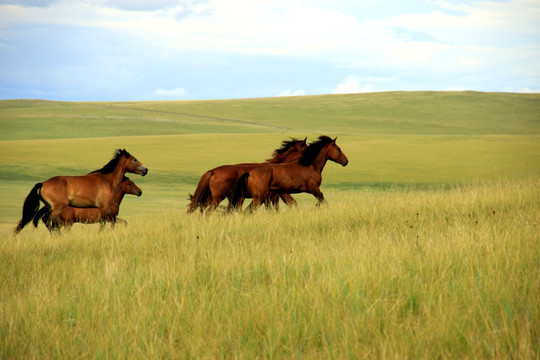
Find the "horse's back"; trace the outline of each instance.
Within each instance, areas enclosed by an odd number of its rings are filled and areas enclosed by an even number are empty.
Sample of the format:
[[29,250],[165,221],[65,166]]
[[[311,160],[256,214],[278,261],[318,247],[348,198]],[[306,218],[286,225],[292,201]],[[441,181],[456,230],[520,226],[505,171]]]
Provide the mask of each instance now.
[[82,186],[86,186],[90,185],[94,183],[98,183],[102,182],[102,177],[98,174],[90,174],[86,175],[63,176],[63,175],[51,177],[51,178],[43,182],[43,186],[51,186],[49,187],[58,186],[65,186],[71,183],[78,183]]
[[73,205],[81,207],[87,207],[96,205],[95,199],[101,194],[111,192],[110,186],[99,173],[79,176],[56,176],[49,179],[44,182],[41,191],[41,196],[48,204],[62,204],[62,206]]
[[243,163],[245,164],[228,165],[224,165],[211,170],[212,175],[210,181],[210,186],[213,191],[217,191],[218,193],[225,192],[227,193],[231,191],[233,186],[234,186],[242,174],[249,172],[261,164],[257,163]]
[[259,163],[240,163],[242,164],[226,165],[222,165],[211,170],[209,170],[215,174],[217,173],[230,174],[241,174],[248,171],[261,164]]

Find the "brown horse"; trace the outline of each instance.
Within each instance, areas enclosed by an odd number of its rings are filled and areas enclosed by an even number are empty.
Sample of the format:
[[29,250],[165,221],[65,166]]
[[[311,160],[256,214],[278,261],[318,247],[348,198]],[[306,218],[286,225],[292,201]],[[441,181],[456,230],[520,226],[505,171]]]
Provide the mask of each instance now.
[[[79,208],[68,206],[62,211],[60,215],[49,224],[49,230],[56,229],[64,226],[69,228],[76,222],[91,224],[100,222],[102,230],[105,226],[105,221],[110,220],[110,218],[102,219],[99,208]],[[136,195],[138,197],[142,195],[142,190],[132,181],[125,176],[115,194],[114,202],[111,206],[111,211],[115,217],[118,216],[120,204],[126,194]],[[33,220],[33,224],[37,227],[39,220],[43,218],[43,220],[47,225],[46,218],[50,210],[45,206],[38,211]]]
[[[199,207],[201,212],[208,208],[208,212],[216,209],[220,202],[227,198],[229,199],[229,210],[232,209],[231,196],[238,180],[242,174],[247,172],[262,163],[243,163],[245,164],[227,165],[223,165],[208,171],[202,176],[193,195],[189,195],[190,204],[188,206],[188,213],[192,213]],[[293,138],[282,142],[282,147],[274,151],[272,159],[267,160],[267,163],[282,163],[298,159],[302,152],[307,146],[306,142],[307,138],[303,140],[299,140]],[[275,196],[270,200],[275,207],[279,201],[279,196],[289,206],[297,203],[289,194],[283,193]],[[238,198],[236,202],[237,207],[241,205],[243,199]]]
[[292,162],[280,164],[263,164],[255,167],[241,176],[233,198],[233,203],[236,203],[236,199],[243,196],[246,192],[250,193],[253,199],[248,210],[253,210],[261,205],[271,191],[290,194],[304,192],[310,193],[316,197],[318,206],[324,201],[324,195],[320,190],[320,186],[322,179],[322,172],[328,159],[344,166],[348,165],[348,160],[346,156],[336,144],[336,139],[332,139],[326,136],[320,136],[318,140],[312,143],[302,152],[302,156],[297,160]]
[[111,210],[116,190],[121,182],[126,172],[144,175],[149,171],[146,167],[124,149],[116,151],[112,160],[102,168],[83,176],[57,176],[35,185],[25,200],[22,213],[22,218],[14,231],[16,235],[34,218],[39,208],[40,199],[50,210],[47,223],[59,216],[64,209],[68,206],[83,208],[94,207],[99,209],[101,218],[115,221],[115,217]]

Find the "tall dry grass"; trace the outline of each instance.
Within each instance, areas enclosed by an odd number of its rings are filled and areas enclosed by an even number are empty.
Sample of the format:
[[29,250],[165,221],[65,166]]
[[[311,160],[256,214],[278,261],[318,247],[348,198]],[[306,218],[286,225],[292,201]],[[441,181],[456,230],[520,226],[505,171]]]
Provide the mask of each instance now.
[[66,233],[50,236],[45,229],[26,229],[17,237],[5,236],[0,243],[0,358],[139,358],[158,357],[181,358],[438,358],[508,358],[531,359],[539,357],[540,242],[538,237],[540,193],[539,180],[484,185],[480,184],[433,191],[373,190],[327,193],[328,206],[314,208],[314,201],[304,200],[298,208],[273,212],[262,209],[251,215],[237,214],[185,215],[184,209],[165,209],[158,215],[128,217],[129,225],[100,233],[96,226],[79,226]]

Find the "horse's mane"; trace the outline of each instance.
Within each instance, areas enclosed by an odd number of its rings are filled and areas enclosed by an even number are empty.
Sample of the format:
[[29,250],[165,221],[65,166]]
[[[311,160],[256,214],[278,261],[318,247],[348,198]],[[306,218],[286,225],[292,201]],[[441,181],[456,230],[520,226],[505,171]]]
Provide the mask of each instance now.
[[268,159],[267,162],[273,163],[277,163],[279,162],[288,155],[288,151],[294,147],[297,143],[303,142],[306,140],[299,140],[291,137],[291,139],[282,141],[282,146],[274,151],[271,159]]
[[299,163],[304,166],[311,165],[324,146],[334,141],[328,136],[322,135],[315,141],[309,144],[307,148],[302,151],[302,155],[299,160]]
[[89,173],[90,174],[98,173],[107,174],[112,173],[118,164],[119,161],[122,156],[130,157],[131,156],[129,152],[128,152],[124,149],[117,149],[114,154],[113,158],[103,167],[101,169],[95,170]]

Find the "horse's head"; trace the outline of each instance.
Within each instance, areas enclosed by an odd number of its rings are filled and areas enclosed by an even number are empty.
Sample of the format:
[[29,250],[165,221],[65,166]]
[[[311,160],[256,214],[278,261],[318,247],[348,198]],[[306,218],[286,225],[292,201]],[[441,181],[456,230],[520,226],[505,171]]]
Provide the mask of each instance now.
[[144,176],[148,173],[148,169],[139,161],[132,155],[128,153],[129,156],[127,160],[126,171],[127,172],[133,173]]
[[142,190],[132,181],[128,178],[124,178],[124,179],[121,184],[124,193],[139,196],[143,195],[142,194]]
[[297,152],[302,152],[308,146],[307,143],[307,137],[303,140],[297,140],[293,139],[294,141],[293,147],[296,153]]
[[342,165],[342,166],[346,166],[348,164],[348,160],[346,156],[342,151],[338,145],[336,143],[337,138],[334,138],[331,143],[328,144],[329,150],[328,155],[328,159],[338,163]]

